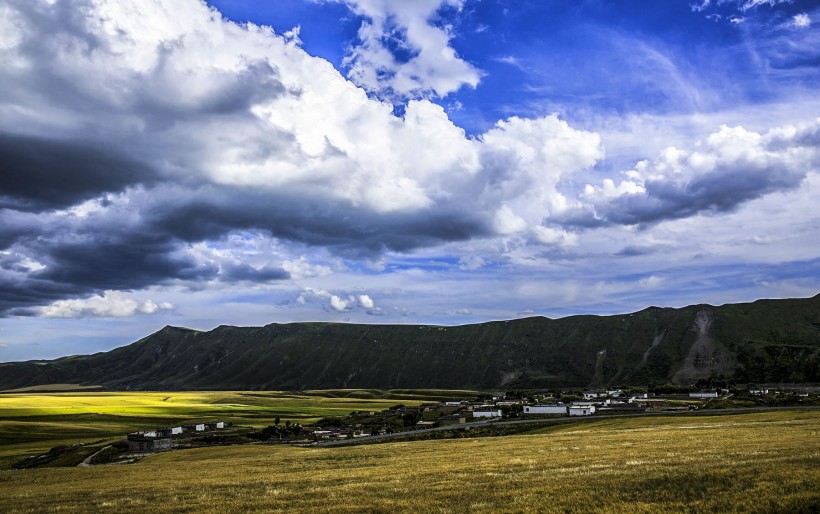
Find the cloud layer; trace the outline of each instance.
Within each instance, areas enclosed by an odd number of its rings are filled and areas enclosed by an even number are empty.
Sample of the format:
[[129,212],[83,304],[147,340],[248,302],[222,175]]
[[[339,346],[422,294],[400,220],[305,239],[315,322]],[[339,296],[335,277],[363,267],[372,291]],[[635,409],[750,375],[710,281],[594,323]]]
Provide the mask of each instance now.
[[[194,295],[213,310],[224,304],[300,309],[325,315],[413,317],[421,307],[444,316],[498,317],[487,305],[503,304],[506,313],[533,312],[538,301],[566,304],[628,294],[643,301],[646,292],[683,287],[671,278],[680,263],[709,258],[715,266],[731,266],[739,248],[754,244],[767,265],[777,260],[776,244],[796,245],[779,230],[817,190],[820,155],[820,121],[755,128],[715,123],[695,141],[684,138],[655,156],[614,165],[607,140],[589,124],[574,124],[548,110],[531,116],[507,114],[469,136],[436,100],[480,85],[484,73],[454,50],[455,29],[445,24],[443,13],[466,8],[461,0],[406,2],[351,0],[344,2],[361,23],[342,72],[302,49],[296,33],[278,34],[268,27],[231,22],[199,0],[0,0],[0,302],[0,317],[107,318],[175,315]],[[656,48],[638,48],[655,63],[638,71],[665,69],[676,76],[675,63]],[[808,16],[785,20],[804,43],[814,38]],[[721,232],[717,218],[736,231],[751,223],[760,231],[742,237],[728,232],[713,240],[696,234]],[[816,234],[816,217],[806,213],[792,225],[801,238]],[[755,269],[758,284],[788,278],[788,272]],[[813,263],[812,248],[798,248],[793,259]],[[672,85],[682,97],[699,95],[697,87]],[[739,4],[732,9],[751,11],[766,6]],[[799,281],[788,286],[800,291],[810,287]],[[397,117],[392,101],[403,106]]]

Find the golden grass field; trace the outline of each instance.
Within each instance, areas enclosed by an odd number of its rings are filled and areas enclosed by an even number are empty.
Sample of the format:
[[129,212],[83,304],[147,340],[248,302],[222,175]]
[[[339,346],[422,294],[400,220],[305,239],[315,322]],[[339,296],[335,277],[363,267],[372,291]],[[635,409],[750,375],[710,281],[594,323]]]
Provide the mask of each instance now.
[[0,512],[352,512],[735,512],[786,513],[817,512],[820,507],[820,412],[793,410],[750,414],[694,415],[587,420],[516,436],[408,442],[333,448],[304,448],[262,445],[219,447],[175,451],[153,456],[132,465],[0,471]]

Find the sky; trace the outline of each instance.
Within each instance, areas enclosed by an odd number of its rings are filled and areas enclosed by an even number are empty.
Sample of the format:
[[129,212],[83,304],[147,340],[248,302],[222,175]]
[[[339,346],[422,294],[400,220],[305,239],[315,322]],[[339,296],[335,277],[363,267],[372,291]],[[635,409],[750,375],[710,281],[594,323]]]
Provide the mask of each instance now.
[[800,0],[413,0],[0,0],[0,362],[109,351],[170,325],[208,330],[223,324],[244,326],[303,321],[456,325],[530,316],[627,313],[653,305],[673,307],[816,295],[820,282],[820,3]]

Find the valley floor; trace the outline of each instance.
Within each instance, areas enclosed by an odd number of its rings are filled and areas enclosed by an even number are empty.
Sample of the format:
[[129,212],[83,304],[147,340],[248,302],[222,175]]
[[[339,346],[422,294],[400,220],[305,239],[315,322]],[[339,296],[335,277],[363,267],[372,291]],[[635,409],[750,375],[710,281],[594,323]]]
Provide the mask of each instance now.
[[0,471],[0,512],[225,512],[267,511],[296,512],[449,512],[458,511],[509,512],[817,512],[820,508],[820,411],[790,410],[763,413],[605,419],[590,423],[545,427],[523,435],[469,439],[402,442],[339,448],[303,448],[261,445],[203,448],[158,454],[133,465]]

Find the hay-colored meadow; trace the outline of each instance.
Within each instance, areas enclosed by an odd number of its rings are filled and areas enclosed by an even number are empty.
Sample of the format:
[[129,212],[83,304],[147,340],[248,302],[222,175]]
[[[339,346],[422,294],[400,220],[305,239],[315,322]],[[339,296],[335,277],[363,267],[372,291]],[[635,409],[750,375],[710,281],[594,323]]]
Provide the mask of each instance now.
[[260,445],[204,448],[159,454],[132,465],[83,468],[57,468],[0,472],[0,512],[236,512],[259,511],[304,512],[447,512],[458,511],[511,512],[816,512],[820,506],[820,413],[796,410],[734,415],[654,417],[591,420],[517,436],[409,442],[334,448],[304,448]]

